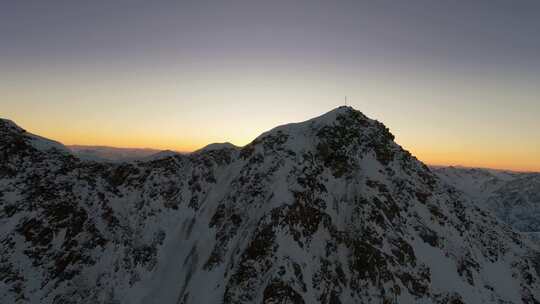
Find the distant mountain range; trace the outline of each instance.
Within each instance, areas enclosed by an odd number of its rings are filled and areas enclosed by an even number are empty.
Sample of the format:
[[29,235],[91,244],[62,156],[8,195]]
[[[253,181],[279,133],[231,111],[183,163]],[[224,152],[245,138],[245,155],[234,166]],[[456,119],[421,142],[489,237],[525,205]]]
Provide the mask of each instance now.
[[[82,159],[60,144],[28,133],[11,121],[0,119],[0,303],[323,303],[327,304],[352,303],[540,303],[540,256],[537,245],[485,209],[501,202],[503,210],[516,204],[527,205],[536,188],[520,177],[504,172],[494,180],[485,172],[465,173],[452,169],[432,170],[394,142],[394,137],[384,125],[349,107],[341,107],[308,121],[280,126],[262,134],[244,148],[220,143],[190,154],[169,153],[132,162],[107,162]],[[506,212],[497,215],[513,225],[523,219],[522,213]],[[525,196],[521,186],[532,191]],[[475,186],[468,187],[467,179]]]
[[143,148],[123,148],[103,146],[68,145],[70,146],[65,146],[76,156],[83,160],[118,162],[126,162],[146,159],[144,158],[150,157],[163,152],[162,150]]
[[538,238],[540,234],[540,173],[522,173],[510,171],[487,169],[449,167],[437,167],[432,169],[441,179],[462,191],[469,197],[481,206],[494,212],[499,218],[519,231],[530,234],[528,235]]

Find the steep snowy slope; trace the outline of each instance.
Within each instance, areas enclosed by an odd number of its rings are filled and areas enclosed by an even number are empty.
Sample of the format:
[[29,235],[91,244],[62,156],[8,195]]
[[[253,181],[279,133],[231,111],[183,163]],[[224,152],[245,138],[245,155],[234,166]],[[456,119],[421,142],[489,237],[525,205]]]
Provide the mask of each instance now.
[[393,136],[383,125],[348,107],[341,107],[309,121],[278,127],[262,135],[243,148],[222,145],[187,155],[172,155],[153,160],[120,164],[89,162],[55,149],[45,151],[36,149],[27,133],[0,121],[0,240],[3,249],[0,255],[0,303],[47,303],[537,303],[540,298],[539,256],[520,235],[471,203],[452,187],[441,181],[424,165],[393,142]]
[[433,171],[442,179],[451,185],[462,191],[481,206],[494,212],[500,219],[509,224],[516,229],[525,233],[533,233],[540,232],[540,173],[520,173],[486,169],[473,169],[449,167],[443,167],[441,168],[433,168]]

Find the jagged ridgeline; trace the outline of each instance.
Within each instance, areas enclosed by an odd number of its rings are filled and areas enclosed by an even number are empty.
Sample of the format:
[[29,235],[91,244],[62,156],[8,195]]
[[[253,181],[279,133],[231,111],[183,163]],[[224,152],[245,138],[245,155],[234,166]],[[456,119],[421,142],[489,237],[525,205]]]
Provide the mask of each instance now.
[[349,107],[341,107],[309,121],[281,126],[263,134],[246,146],[218,145],[186,155],[168,154],[145,161],[111,163],[80,160],[59,144],[28,133],[6,119],[0,122],[0,303],[364,303],[540,303],[539,259],[531,244],[438,178],[424,165],[395,143],[392,135],[384,125]]

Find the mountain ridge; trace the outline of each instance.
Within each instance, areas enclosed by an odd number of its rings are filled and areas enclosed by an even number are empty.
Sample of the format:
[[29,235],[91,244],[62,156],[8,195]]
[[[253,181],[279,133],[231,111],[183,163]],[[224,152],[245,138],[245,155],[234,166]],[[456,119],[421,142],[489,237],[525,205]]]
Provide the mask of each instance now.
[[249,144],[239,149],[225,148],[131,163],[113,164],[81,161],[72,155],[33,148],[24,132],[0,138],[0,203],[1,241],[6,250],[0,254],[0,262],[4,275],[0,279],[0,298],[3,302],[42,303],[276,303],[287,301],[293,303],[490,303],[497,300],[512,303],[537,303],[540,296],[540,281],[535,250],[521,236],[464,197],[454,188],[444,183],[423,164],[394,142],[394,137],[384,125],[351,108],[339,108],[317,118],[301,123],[280,126],[262,134]]

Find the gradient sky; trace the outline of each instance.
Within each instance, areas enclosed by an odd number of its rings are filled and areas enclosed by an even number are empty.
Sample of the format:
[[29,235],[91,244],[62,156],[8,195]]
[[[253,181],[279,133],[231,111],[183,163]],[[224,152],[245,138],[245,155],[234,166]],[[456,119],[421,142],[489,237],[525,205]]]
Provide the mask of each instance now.
[[279,124],[309,119],[342,104],[344,95],[349,96],[350,104],[364,113],[385,123],[396,136],[397,141],[423,161],[433,164],[451,164],[540,171],[540,1],[218,1],[139,1],[135,0],[47,1],[0,1],[0,116],[12,119],[29,131],[70,144],[79,144],[144,147],[190,151],[212,142],[228,141],[242,146],[262,132]]

